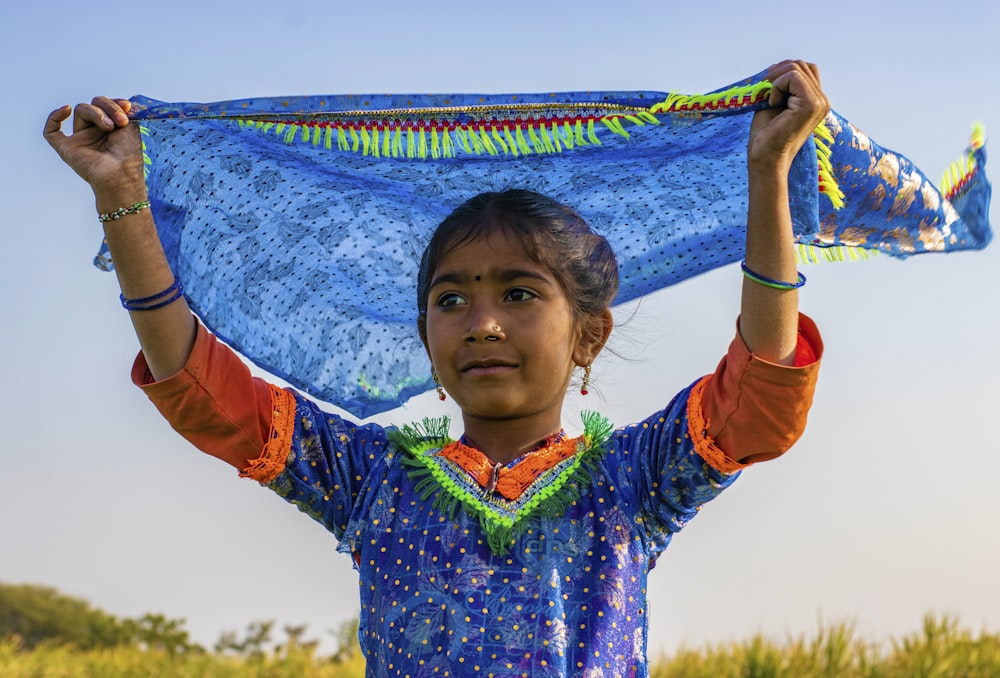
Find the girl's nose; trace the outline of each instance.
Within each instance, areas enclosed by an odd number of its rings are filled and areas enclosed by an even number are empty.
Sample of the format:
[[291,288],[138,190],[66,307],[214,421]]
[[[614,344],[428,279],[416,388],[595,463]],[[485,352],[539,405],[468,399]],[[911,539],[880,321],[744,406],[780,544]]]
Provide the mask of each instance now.
[[500,341],[505,339],[505,334],[503,329],[497,319],[497,314],[490,309],[482,308],[470,314],[470,324],[467,338],[471,341]]

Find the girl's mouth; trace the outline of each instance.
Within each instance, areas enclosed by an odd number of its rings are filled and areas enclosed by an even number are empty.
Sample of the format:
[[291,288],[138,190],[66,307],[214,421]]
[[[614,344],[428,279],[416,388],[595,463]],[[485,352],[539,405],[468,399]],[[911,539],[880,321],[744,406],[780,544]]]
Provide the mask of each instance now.
[[487,376],[501,374],[514,369],[516,365],[503,361],[489,360],[484,360],[480,361],[473,361],[462,366],[460,371],[464,374],[480,376]]

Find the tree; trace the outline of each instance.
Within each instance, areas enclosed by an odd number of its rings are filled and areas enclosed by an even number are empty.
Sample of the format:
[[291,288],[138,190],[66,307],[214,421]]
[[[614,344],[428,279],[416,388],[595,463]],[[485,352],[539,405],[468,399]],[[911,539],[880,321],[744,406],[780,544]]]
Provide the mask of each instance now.
[[177,654],[187,652],[204,652],[203,648],[191,642],[188,631],[182,627],[187,622],[183,619],[168,619],[164,615],[148,613],[138,619],[126,619],[122,624],[129,638],[130,643],[144,650],[156,650],[165,652],[169,654]]
[[92,608],[85,600],[64,595],[52,588],[28,584],[14,585],[0,583],[0,638],[20,637],[20,647],[29,650],[44,642],[59,645],[72,645],[84,650],[122,645],[129,645],[171,653],[203,651],[201,647],[190,642],[184,619],[169,619],[161,614],[147,614],[138,619],[120,619],[101,610]]
[[215,653],[233,653],[250,658],[261,658],[267,654],[266,646],[271,640],[271,635],[275,622],[272,620],[249,623],[244,638],[239,640],[236,631],[228,631],[221,634],[214,647]]
[[13,585],[0,583],[0,637],[6,638],[16,635],[20,637],[23,647],[30,649],[45,641],[61,644],[71,644],[83,649],[112,646],[129,642],[128,633],[119,620],[98,609],[94,609],[84,600],[63,595],[51,588],[27,584]]

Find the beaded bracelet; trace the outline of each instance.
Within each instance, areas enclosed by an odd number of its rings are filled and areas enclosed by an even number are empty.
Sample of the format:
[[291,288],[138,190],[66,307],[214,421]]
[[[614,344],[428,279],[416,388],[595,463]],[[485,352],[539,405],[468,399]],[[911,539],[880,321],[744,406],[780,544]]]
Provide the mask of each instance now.
[[99,214],[99,222],[104,223],[120,219],[121,217],[139,212],[150,207],[150,203],[147,199],[135,203],[127,207],[121,207],[111,212]]
[[741,266],[744,276],[748,279],[759,284],[779,290],[788,290],[797,289],[803,287],[806,282],[806,278],[801,272],[797,272],[797,281],[792,283],[776,280],[762,275],[753,271],[748,267],[745,259],[741,262]]
[[181,283],[175,279],[172,285],[163,291],[147,297],[131,299],[125,297],[124,294],[120,294],[120,298],[123,308],[132,311],[146,311],[161,308],[170,304],[183,296],[183,287]]

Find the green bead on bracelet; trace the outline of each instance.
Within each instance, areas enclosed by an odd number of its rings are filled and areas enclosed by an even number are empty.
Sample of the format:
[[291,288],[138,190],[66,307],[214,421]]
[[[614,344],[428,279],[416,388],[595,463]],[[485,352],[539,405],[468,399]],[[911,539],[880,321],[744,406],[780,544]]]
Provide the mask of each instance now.
[[111,212],[99,214],[99,221],[102,223],[117,220],[127,215],[134,214],[150,207],[150,203],[147,199],[135,203],[127,207],[121,207]]
[[745,258],[741,263],[741,268],[745,277],[752,281],[765,286],[780,290],[788,290],[797,289],[803,287],[806,282],[806,278],[801,272],[797,272],[797,282],[791,283],[777,280],[767,277],[755,272],[748,267]]

